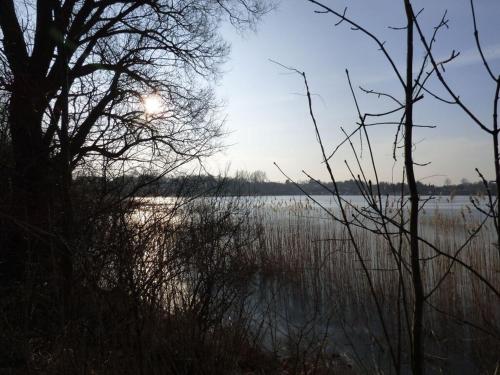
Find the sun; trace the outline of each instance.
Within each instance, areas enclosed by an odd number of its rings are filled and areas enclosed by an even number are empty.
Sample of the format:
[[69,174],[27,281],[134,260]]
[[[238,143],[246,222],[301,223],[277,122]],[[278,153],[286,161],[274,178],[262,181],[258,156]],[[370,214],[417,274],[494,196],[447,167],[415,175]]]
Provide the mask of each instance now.
[[151,94],[144,97],[143,96],[142,102],[144,107],[144,111],[146,115],[154,115],[162,112],[163,108],[162,102],[160,96],[156,94]]

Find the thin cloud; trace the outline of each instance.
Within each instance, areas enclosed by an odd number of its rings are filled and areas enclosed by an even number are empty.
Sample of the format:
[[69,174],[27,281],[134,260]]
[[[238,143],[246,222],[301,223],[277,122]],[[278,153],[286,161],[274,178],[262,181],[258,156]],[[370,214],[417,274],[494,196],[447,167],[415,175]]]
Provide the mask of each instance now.
[[[483,63],[482,59],[477,48],[475,47],[460,52],[460,55],[452,61],[446,64],[446,68],[458,68],[470,66]],[[500,44],[492,44],[494,45],[484,46],[482,48],[485,59],[490,64],[500,59]],[[388,74],[385,70],[383,74],[375,75],[371,75],[364,78],[363,82],[366,84],[375,84],[397,79],[393,73]],[[449,54],[436,59],[438,62],[449,59]],[[416,75],[419,73],[419,66],[417,63],[413,74]],[[402,72],[404,66],[402,62],[398,67]]]
[[[461,52],[459,56],[453,61],[449,65],[449,67],[461,67],[474,65],[482,62],[481,57],[477,48],[472,48]],[[485,59],[490,62],[500,59],[500,44],[496,44],[494,45],[486,46],[482,48]]]

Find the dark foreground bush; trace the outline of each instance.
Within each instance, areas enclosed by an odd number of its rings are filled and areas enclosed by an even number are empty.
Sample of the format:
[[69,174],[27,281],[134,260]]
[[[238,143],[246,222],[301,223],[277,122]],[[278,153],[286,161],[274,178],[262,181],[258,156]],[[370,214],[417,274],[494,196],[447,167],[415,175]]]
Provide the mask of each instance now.
[[173,200],[163,205],[147,200],[132,200],[106,205],[105,200],[86,202],[79,211],[77,240],[72,244],[74,252],[74,273],[69,306],[61,306],[57,291],[50,290],[50,285],[38,285],[34,279],[5,290],[0,305],[2,317],[0,335],[1,359],[0,368],[3,373],[85,374],[219,374],[252,371],[270,373],[277,369],[277,361],[262,349],[252,331],[246,304],[255,267],[250,262],[244,251],[252,240],[252,231],[245,219],[245,212],[232,202],[214,199],[189,203]]

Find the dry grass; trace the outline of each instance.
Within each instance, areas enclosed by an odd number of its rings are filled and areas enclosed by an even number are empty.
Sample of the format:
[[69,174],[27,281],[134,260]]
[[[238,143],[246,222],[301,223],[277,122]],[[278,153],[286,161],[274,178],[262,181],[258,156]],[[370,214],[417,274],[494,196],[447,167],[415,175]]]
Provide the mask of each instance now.
[[[387,360],[387,357],[367,358],[368,352],[388,350],[380,329],[367,280],[360,267],[360,259],[353,250],[344,226],[330,219],[321,208],[308,201],[292,199],[288,201],[279,200],[256,203],[253,210],[254,219],[260,226],[259,239],[253,248],[254,263],[258,263],[262,278],[275,281],[266,283],[266,288],[274,288],[273,301],[285,300],[279,313],[282,322],[289,320],[302,327],[312,318],[322,328],[333,327],[329,340],[334,352],[349,352],[352,360],[358,360],[360,368],[372,369]],[[432,290],[443,276],[448,275],[428,300],[426,308],[426,351],[429,367],[441,370],[461,368],[464,364],[474,371],[493,371],[500,348],[500,302],[495,294],[479,279],[461,265],[435,253],[429,246],[422,244],[421,263],[426,292]],[[377,297],[382,303],[384,317],[389,326],[391,345],[402,347],[402,362],[405,362],[404,304],[396,259],[388,244],[388,239],[364,229],[355,229],[355,236],[373,283]],[[447,254],[453,255],[479,223],[481,219],[468,208],[451,212],[428,210],[421,215],[421,236]],[[472,267],[496,288],[500,289],[500,261],[494,241],[490,222],[459,252],[458,259]],[[405,287],[407,309],[411,310],[410,274],[405,271],[402,276]],[[339,331],[351,336],[352,344],[359,344],[360,358],[356,358],[356,348],[346,348],[347,339],[338,339]],[[408,259],[407,241],[403,241],[400,248],[403,259]],[[294,317],[290,310],[302,310],[302,314]],[[390,237],[394,243],[400,237],[396,234]],[[373,345],[367,345],[363,340],[374,341]],[[343,343],[335,346],[335,338]],[[320,330],[314,334],[321,336]]]

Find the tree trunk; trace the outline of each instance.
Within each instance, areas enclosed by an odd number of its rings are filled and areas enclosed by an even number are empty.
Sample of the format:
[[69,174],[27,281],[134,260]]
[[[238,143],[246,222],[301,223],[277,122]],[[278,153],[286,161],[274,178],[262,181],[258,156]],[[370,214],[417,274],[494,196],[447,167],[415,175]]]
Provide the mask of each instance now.
[[39,93],[36,92],[36,83],[31,80],[14,81],[14,89],[10,99],[9,114],[9,123],[12,139],[12,149],[14,164],[12,187],[13,192],[9,212],[9,240],[7,246],[3,250],[2,276],[8,280],[20,282],[26,275],[28,265],[41,265],[40,262],[49,264],[50,256],[52,224],[53,203],[51,185],[52,175],[49,160],[48,150],[43,143],[41,124],[43,116]]
[[411,361],[412,373],[415,375],[420,375],[424,373],[423,339],[423,310],[424,296],[423,285],[421,277],[418,231],[419,198],[414,171],[413,152],[413,68],[413,54],[414,50],[413,41],[413,35],[414,25],[412,8],[409,0],[404,0],[407,19],[407,50],[406,73],[405,102],[405,131],[404,144],[405,166],[408,186],[410,193],[410,254],[414,302],[411,344]]

